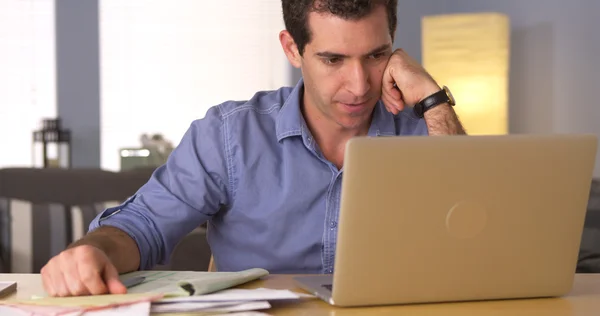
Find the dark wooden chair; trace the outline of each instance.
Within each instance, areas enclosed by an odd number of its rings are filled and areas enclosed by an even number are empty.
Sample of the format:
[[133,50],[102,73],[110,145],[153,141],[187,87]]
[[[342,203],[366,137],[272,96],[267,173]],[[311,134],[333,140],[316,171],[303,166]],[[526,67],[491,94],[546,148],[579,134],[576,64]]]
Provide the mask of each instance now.
[[141,169],[122,172],[112,172],[99,169],[64,169],[13,168],[0,170],[0,240],[3,271],[11,271],[11,219],[10,200],[20,200],[32,203],[33,217],[32,227],[34,244],[32,245],[34,254],[33,271],[38,271],[51,256],[50,251],[50,245],[52,230],[49,224],[51,222],[49,205],[62,207],[64,214],[64,224],[61,228],[64,232],[65,246],[73,242],[72,220],[71,209],[74,205],[80,208],[83,219],[84,230],[102,209],[105,201],[121,201],[133,194],[148,180],[154,169]]

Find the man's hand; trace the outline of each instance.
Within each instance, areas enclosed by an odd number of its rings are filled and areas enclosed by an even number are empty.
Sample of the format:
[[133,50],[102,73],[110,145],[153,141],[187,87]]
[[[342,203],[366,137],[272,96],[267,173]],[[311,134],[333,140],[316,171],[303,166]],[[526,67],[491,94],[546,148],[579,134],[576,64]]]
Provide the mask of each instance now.
[[406,104],[413,105],[436,92],[441,90],[440,86],[434,80],[418,62],[401,49],[397,49],[392,55],[389,60],[383,76],[382,89],[382,99],[388,111],[395,114],[404,109]]
[[[440,87],[426,70],[414,59],[401,49],[397,49],[392,55],[389,60],[383,75],[382,90],[382,99],[388,111],[396,115],[405,108],[407,104],[412,106],[442,89]],[[427,111],[424,116],[427,126],[429,135],[464,135],[466,133],[452,106],[448,105],[440,105]]]
[[44,288],[50,296],[68,296],[109,294],[123,294],[127,291],[125,286],[120,282],[118,271],[104,252],[96,247],[88,245],[81,245],[65,250],[50,260],[41,270],[41,274]]

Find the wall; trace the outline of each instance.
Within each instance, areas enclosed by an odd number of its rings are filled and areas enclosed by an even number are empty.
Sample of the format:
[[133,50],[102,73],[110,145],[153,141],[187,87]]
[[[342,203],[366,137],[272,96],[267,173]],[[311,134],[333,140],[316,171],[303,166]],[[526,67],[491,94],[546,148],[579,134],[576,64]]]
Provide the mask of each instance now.
[[56,116],[56,81],[55,52],[54,1],[20,0],[0,0],[0,168],[11,167],[28,167],[32,165],[32,132],[39,127],[42,118]]
[[[31,166],[31,134],[42,118],[60,116],[64,126],[73,132],[73,167],[103,167],[110,170],[119,170],[118,147],[139,146],[138,136],[144,132],[162,132],[176,144],[193,119],[203,117],[208,107],[229,99],[248,99],[256,90],[271,89],[290,84],[290,69],[278,41],[278,33],[283,27],[279,0],[204,2],[193,0],[153,3],[143,0],[59,0],[0,0],[0,147],[0,167]],[[32,216],[32,208],[18,203],[12,214],[13,265],[16,272],[37,272],[44,258],[32,258],[33,253],[54,255],[64,248],[64,214],[52,210],[44,216]],[[50,232],[51,238],[33,238],[37,233],[41,236]],[[85,228],[77,226],[75,230],[80,236]],[[73,211],[74,221],[78,222],[79,212]]]
[[[600,28],[600,19],[597,18],[600,11],[600,2],[592,0],[574,0],[570,1],[548,0],[505,0],[501,1],[489,0],[449,0],[441,1],[428,0],[408,3],[400,2],[398,12],[399,16],[398,43],[415,57],[420,57],[420,16],[445,13],[495,11],[507,14],[511,20],[511,68],[510,85],[509,128],[511,133],[593,133],[600,136],[600,107],[596,98],[597,76],[600,71],[600,63],[595,61],[600,55],[600,37],[596,33]],[[597,154],[595,176],[600,178],[600,155]]]
[[100,5],[100,39],[102,102],[101,109],[102,169],[120,170],[119,149],[140,146],[141,133],[160,133],[176,145],[193,120],[203,117],[208,108],[228,100],[247,100],[260,90],[272,90],[284,85],[290,85],[288,63],[279,44],[278,33],[284,27],[281,15],[281,4],[279,0],[252,0],[207,1],[187,0],[150,2],[146,0],[101,0]]

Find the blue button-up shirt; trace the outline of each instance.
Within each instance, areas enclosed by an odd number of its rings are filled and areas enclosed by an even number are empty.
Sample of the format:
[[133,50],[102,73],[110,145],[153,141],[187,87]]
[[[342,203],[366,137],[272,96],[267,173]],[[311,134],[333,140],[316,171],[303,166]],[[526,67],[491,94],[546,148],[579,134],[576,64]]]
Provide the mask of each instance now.
[[[90,224],[90,231],[104,225],[116,226],[131,236],[138,245],[141,258],[140,269],[148,269],[159,263],[166,263],[176,244],[193,229],[208,221],[208,240],[219,271],[234,271],[257,267],[266,269],[273,273],[332,273],[334,265],[338,216],[343,172],[322,155],[305,122],[300,109],[304,85],[301,79],[294,88],[286,87],[275,91],[259,92],[250,100],[243,102],[227,102],[210,108],[204,118],[194,121],[166,163],[157,169],[147,183],[121,205],[105,210]],[[373,136],[427,135],[426,123],[408,110],[395,115],[387,112],[381,101],[376,105],[368,135]]]

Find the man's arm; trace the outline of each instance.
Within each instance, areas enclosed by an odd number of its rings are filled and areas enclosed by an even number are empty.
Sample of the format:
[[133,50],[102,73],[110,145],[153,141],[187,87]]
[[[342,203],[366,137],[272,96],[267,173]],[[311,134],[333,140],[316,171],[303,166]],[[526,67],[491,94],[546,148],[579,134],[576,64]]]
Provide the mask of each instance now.
[[132,196],[118,206],[109,208],[100,213],[90,224],[89,233],[50,260],[41,271],[44,288],[51,296],[61,296],[115,293],[123,293],[127,291],[119,279],[119,273],[150,269],[157,264],[166,262],[177,243],[188,233],[210,218],[224,205],[229,204],[227,157],[225,153],[224,121],[217,107],[212,107],[203,119],[195,121],[186,132],[177,148],[172,152],[165,164],[156,169],[150,179]]
[[[133,264],[138,264],[132,268],[144,270],[151,269],[157,264],[163,264],[167,262],[171,253],[179,241],[187,234],[206,221],[225,205],[229,204],[229,196],[227,186],[229,182],[227,164],[229,160],[226,154],[224,140],[224,123],[218,108],[212,107],[203,119],[195,121],[184,135],[181,141],[164,165],[156,169],[148,182],[133,195],[120,205],[108,209],[100,214],[91,222],[89,230],[93,232],[104,227],[118,228],[132,238],[137,248],[131,247],[120,239],[110,241],[115,246],[123,246],[127,249],[136,250],[135,256],[139,257],[139,261],[118,264],[118,268],[131,268]],[[106,233],[99,233],[99,237],[105,237]]]
[[69,249],[84,245],[94,246],[104,252],[115,267],[119,273],[124,273],[138,270],[140,263],[140,253],[137,245],[133,238],[119,228],[108,226],[103,226],[87,234],[79,240],[71,244],[68,248]]
[[92,295],[97,295],[109,293],[114,294],[122,294],[128,292],[119,279],[119,274],[137,270],[140,264],[140,256],[137,244],[130,236],[123,231],[115,227],[105,226],[91,232],[69,246],[59,254],[53,257],[40,271],[45,291],[51,296]]
[[448,103],[444,104],[441,104],[425,112],[424,117],[428,130],[429,135],[465,135],[466,133],[454,110]]
[[[417,61],[413,59],[401,49],[397,49],[392,55],[388,61],[387,67],[384,71],[382,85],[382,99],[388,111],[396,114],[404,109],[407,104],[412,105],[416,104],[431,95],[441,90],[439,85],[435,81]],[[428,130],[429,135],[449,135],[466,134],[453,108],[448,104],[441,104],[425,112],[424,117]]]

